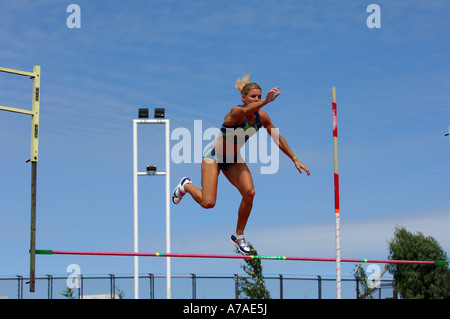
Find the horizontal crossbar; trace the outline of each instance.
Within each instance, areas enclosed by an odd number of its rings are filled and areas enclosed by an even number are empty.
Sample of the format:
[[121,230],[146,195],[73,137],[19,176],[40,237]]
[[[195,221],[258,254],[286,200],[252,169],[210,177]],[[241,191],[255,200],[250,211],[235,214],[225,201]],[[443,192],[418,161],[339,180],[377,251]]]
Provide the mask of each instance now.
[[[209,254],[192,254],[168,253],[124,252],[110,252],[88,251],[74,251],[52,250],[36,250],[36,254],[59,255],[86,255],[109,256],[131,256],[154,257],[173,257],[196,258],[211,258],[234,259],[255,259],[278,260],[316,261],[321,261],[336,262],[335,258],[300,257],[275,256],[255,255],[231,255]],[[448,265],[448,261],[426,261],[404,260],[389,260],[367,259],[346,259],[342,258],[340,262],[367,263],[375,263],[398,264],[425,264]]]
[[27,76],[31,78],[33,78],[37,75],[35,73],[18,70],[11,69],[7,68],[0,67],[0,72],[2,72],[14,74],[25,76]]
[[15,108],[3,106],[0,106],[0,110],[2,110],[12,112],[25,114],[30,115],[34,115],[35,113],[35,112],[27,110]]

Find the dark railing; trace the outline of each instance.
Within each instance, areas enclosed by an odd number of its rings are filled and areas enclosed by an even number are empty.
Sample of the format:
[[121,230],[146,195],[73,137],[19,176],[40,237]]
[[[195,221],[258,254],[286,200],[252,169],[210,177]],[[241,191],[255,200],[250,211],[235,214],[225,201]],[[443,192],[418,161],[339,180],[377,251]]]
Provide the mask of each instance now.
[[[75,299],[102,298],[112,299],[123,298],[129,299],[134,298],[134,276],[109,274],[108,276],[89,276],[79,275],[77,285],[73,290],[67,290],[67,281],[68,277],[47,275],[43,277],[36,277],[36,293],[30,293],[23,287],[29,283],[29,279],[21,276],[6,278],[0,278],[0,298],[34,299],[71,298]],[[172,295],[174,299],[181,298],[234,299],[239,299],[238,278],[243,277],[236,274],[231,276],[205,275],[192,274],[184,276],[172,276]],[[322,278],[322,276],[310,277],[296,277],[279,274],[278,276],[265,276],[264,279],[273,299],[304,299],[308,298],[321,299],[335,299],[335,278]],[[146,275],[140,275],[140,299],[160,299],[165,298],[165,284],[161,280],[167,278],[162,275],[156,276],[150,273]],[[390,298],[397,298],[392,285],[392,280],[381,280],[380,284],[370,292],[374,299]],[[341,296],[347,299],[356,299],[361,293],[358,282],[354,279],[342,279],[343,291],[345,286],[346,293]],[[218,284],[210,280],[223,280],[227,282],[227,289],[219,288]],[[204,294],[198,297],[198,288],[200,282]],[[311,285],[311,281],[317,283]],[[116,283],[120,281],[120,286]],[[88,293],[84,292],[88,288]],[[161,283],[157,284],[160,279]]]

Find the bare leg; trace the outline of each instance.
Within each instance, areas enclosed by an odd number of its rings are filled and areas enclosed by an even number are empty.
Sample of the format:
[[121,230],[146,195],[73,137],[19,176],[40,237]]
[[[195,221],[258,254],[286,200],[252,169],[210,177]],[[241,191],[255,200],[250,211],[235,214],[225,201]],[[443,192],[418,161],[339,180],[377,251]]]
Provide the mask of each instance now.
[[235,163],[223,171],[224,174],[231,183],[238,189],[242,196],[242,199],[239,207],[238,214],[238,219],[236,229],[236,234],[242,236],[252,209],[253,204],[253,200],[255,193],[254,186],[251,174],[246,164],[244,163]]
[[201,167],[201,181],[202,189],[198,188],[192,184],[186,184],[184,187],[186,192],[188,192],[196,202],[200,204],[204,208],[208,209],[214,207],[216,202],[218,178],[220,171],[217,162],[209,163],[204,160],[203,159]]

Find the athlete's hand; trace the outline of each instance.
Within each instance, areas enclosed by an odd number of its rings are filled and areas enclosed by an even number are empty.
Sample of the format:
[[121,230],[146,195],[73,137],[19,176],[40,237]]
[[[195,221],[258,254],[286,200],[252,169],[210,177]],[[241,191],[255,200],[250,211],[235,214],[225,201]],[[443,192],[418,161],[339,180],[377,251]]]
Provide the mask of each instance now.
[[265,101],[267,103],[273,102],[281,93],[280,90],[279,92],[280,87],[274,87],[276,88],[272,88],[267,94]]
[[310,173],[310,172],[308,168],[302,163],[296,159],[295,159],[294,163],[296,167],[300,173],[301,175],[302,173],[302,169],[306,172],[309,177]]

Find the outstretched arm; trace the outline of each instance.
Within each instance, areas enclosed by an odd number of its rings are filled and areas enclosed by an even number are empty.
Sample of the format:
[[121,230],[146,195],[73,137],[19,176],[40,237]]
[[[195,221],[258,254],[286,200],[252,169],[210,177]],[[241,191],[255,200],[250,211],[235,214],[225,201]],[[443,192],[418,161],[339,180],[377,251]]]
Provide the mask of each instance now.
[[302,169],[306,172],[309,177],[310,173],[309,169],[302,163],[298,159],[292,151],[283,136],[281,136],[272,123],[268,115],[265,111],[260,111],[259,113],[262,122],[269,134],[280,149],[283,153],[287,155],[293,162],[298,171],[302,174]]

